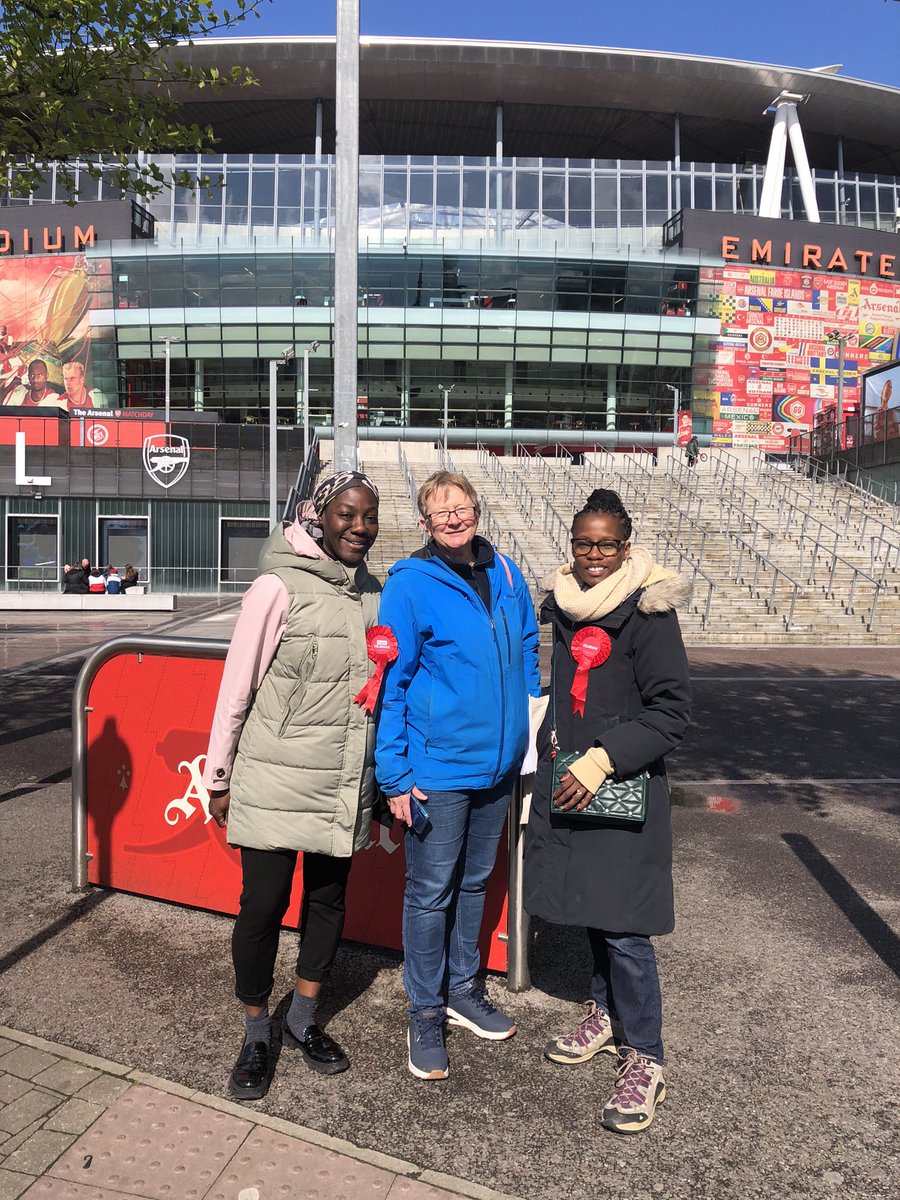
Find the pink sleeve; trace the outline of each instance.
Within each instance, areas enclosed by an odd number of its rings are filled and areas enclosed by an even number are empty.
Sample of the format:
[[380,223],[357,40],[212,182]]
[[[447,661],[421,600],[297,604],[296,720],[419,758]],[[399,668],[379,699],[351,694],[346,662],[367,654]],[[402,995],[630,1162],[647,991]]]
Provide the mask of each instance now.
[[238,741],[252,700],[273,660],[285,628],[288,610],[288,593],[283,583],[275,574],[263,574],[255,580],[244,597],[227,656],[213,719],[202,782],[208,791],[221,791],[229,786]]

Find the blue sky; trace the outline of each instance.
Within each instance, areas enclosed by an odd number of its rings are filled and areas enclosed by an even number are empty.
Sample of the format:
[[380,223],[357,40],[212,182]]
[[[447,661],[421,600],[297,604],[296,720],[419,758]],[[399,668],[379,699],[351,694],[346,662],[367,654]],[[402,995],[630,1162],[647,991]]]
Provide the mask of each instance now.
[[[646,0],[642,3],[598,0],[414,0],[361,0],[361,27],[364,34],[474,38],[567,43],[672,51],[734,58],[799,67],[815,67],[842,61],[845,75],[900,87],[900,4],[893,0],[764,0],[732,4],[718,0]],[[311,4],[298,0],[274,0],[264,5],[262,19],[247,21],[240,31],[243,36],[334,34],[335,0]]]

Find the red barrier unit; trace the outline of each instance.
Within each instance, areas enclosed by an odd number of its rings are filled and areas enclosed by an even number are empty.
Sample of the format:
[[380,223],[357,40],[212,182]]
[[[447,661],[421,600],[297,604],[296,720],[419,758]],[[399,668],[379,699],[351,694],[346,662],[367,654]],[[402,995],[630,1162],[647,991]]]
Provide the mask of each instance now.
[[[208,797],[200,779],[224,661],[208,657],[174,657],[163,654],[120,653],[100,665],[89,684],[86,700],[86,777],[88,876],[90,883],[223,913],[237,913],[241,876],[238,852],[227,845],[225,834],[207,816]],[[350,878],[345,937],[394,950],[401,947],[401,908],[406,864],[399,825],[389,831],[375,824],[371,846],[356,855]],[[494,970],[507,969],[507,857],[502,851],[489,884],[481,947],[483,961]],[[302,885],[302,855],[286,924],[297,926]]]

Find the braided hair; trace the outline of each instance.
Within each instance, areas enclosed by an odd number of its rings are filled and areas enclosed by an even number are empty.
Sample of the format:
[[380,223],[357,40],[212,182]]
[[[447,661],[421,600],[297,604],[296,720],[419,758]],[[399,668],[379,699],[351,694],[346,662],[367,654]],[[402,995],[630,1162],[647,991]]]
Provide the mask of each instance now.
[[572,531],[574,533],[575,526],[580,517],[596,514],[604,514],[618,519],[622,526],[623,536],[626,541],[630,539],[632,532],[632,521],[622,502],[618,493],[610,489],[598,488],[593,491],[588,498],[583,508],[576,512],[573,520]]

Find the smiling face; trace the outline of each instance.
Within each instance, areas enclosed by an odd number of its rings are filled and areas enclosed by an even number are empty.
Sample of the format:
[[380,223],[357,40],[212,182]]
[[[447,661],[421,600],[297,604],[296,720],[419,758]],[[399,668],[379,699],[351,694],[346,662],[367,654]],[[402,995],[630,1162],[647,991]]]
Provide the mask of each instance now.
[[452,486],[436,490],[429,498],[427,514],[421,522],[426,531],[451,558],[459,558],[461,562],[471,553],[471,545],[477,531],[478,513],[471,497],[460,487]]
[[[611,514],[590,512],[580,515],[575,521],[572,532],[573,572],[582,585],[591,587],[612,575],[621,568],[630,551],[630,542],[626,541],[621,520]],[[587,551],[583,552],[589,542],[593,543]]]
[[327,505],[320,517],[323,528],[323,547],[328,556],[354,568],[361,563],[377,537],[379,529],[378,510],[378,500],[366,486],[360,486],[346,489]]

